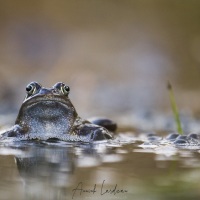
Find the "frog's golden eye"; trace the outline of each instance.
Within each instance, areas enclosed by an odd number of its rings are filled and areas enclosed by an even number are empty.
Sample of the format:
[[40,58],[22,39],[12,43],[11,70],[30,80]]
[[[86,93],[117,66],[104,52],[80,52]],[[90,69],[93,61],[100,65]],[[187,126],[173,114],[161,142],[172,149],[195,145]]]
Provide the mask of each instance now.
[[26,88],[27,95],[28,94],[30,95],[34,93],[35,87],[32,85],[28,85]]
[[69,86],[68,86],[61,82],[56,83],[53,87],[55,90],[56,88],[56,92],[57,91],[61,94],[62,94],[66,96],[69,94],[70,90]]
[[68,95],[70,91],[70,90],[69,86],[65,85],[64,84],[61,88],[62,92],[64,95]]
[[40,87],[41,89],[41,85],[35,82],[31,82],[31,83],[27,85],[26,90],[28,96],[35,94],[36,92],[37,91],[38,91]]

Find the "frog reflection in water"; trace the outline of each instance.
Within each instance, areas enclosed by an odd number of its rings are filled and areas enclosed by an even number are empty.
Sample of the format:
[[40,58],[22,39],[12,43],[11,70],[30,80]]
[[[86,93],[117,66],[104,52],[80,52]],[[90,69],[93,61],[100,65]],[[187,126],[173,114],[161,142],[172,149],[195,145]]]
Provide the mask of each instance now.
[[[98,120],[94,120],[92,123],[86,120],[81,119],[78,115],[75,109],[68,96],[70,89],[68,86],[61,82],[57,83],[51,88],[43,88],[40,84],[36,82],[31,82],[26,88],[26,92],[27,94],[23,103],[19,111],[19,113],[14,126],[9,130],[3,133],[1,136],[2,139],[6,138],[11,137],[21,140],[30,140],[34,139],[43,140],[47,140],[52,138],[67,141],[78,141],[87,142],[103,140],[112,139],[112,133],[108,129],[112,130],[113,132],[116,128],[116,124],[110,120],[106,119]],[[104,127],[109,127],[107,129]]]

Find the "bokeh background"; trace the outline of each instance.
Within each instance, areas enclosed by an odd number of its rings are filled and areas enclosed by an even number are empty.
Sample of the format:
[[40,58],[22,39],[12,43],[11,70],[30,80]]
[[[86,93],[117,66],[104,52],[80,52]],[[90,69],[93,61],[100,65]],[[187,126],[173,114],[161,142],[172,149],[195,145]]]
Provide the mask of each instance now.
[[200,112],[199,102],[200,98],[200,22],[200,1],[196,0],[86,0],[39,0],[35,1],[17,0],[0,0],[0,110],[1,114],[17,112],[25,95],[25,86],[32,81],[39,81],[44,87],[49,87],[60,81],[66,82],[71,88],[70,96],[79,114],[84,117],[95,115],[101,116],[124,115],[142,110],[165,111],[170,110],[170,106],[166,84],[169,79],[172,83],[179,108],[185,110]]

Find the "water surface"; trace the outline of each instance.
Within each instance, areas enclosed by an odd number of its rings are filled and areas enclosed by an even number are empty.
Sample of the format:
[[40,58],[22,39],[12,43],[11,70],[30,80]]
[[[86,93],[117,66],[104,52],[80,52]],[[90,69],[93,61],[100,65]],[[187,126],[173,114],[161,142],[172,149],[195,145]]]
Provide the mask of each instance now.
[[18,200],[27,199],[63,199],[128,199],[136,199],[200,199],[199,185],[200,175],[200,146],[186,147],[179,147],[169,144],[154,144],[144,145],[146,133],[142,134],[131,131],[127,131],[119,134],[113,142],[92,144],[70,143],[58,141],[54,141],[44,142],[40,141],[24,142],[2,142],[0,148],[0,189],[1,199],[14,199]]

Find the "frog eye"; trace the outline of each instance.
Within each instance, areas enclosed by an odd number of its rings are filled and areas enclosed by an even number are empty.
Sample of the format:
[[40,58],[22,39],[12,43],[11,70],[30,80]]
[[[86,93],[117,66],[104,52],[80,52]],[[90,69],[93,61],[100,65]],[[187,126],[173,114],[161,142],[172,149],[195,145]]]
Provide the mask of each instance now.
[[28,96],[35,94],[37,90],[38,91],[41,87],[41,85],[35,82],[31,82],[31,83],[27,85],[26,90]]
[[69,86],[65,85],[64,84],[61,88],[61,90],[64,95],[68,95],[70,91],[70,90]]
[[34,87],[32,85],[28,85],[26,88],[26,92],[29,94],[32,94],[34,90]]
[[70,87],[61,82],[57,83],[53,86],[56,90],[57,90],[62,94],[66,96],[68,95],[70,91]]

